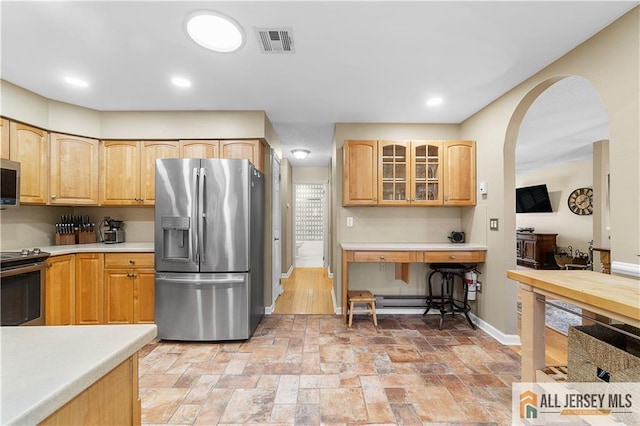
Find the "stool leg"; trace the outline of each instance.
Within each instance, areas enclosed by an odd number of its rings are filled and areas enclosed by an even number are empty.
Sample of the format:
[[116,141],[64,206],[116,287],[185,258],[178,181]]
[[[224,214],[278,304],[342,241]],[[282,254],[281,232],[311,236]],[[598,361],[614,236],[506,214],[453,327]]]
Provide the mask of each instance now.
[[379,325],[377,323],[376,306],[376,302],[374,300],[371,304],[372,313],[373,317],[374,326],[375,326]]
[[349,304],[349,321],[348,326],[351,327],[352,325],[353,315],[353,311],[354,303],[351,301]]
[[448,295],[448,284],[447,286],[448,274],[446,273],[442,273],[441,280],[441,294],[440,315],[439,330],[443,329],[445,315],[446,313],[445,306],[446,298]]
[[432,285],[431,281],[432,277],[436,272],[437,271],[431,271],[428,275],[427,279],[428,293],[427,300],[426,309],[423,315],[426,315],[430,310],[432,306],[433,302],[433,298]]

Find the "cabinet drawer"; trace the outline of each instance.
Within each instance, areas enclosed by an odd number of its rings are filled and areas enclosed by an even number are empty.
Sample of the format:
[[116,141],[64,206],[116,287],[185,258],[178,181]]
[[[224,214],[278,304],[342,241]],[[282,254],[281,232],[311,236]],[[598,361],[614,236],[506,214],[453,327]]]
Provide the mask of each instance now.
[[485,262],[485,251],[434,251],[432,252],[425,252],[423,261],[426,263],[436,263],[441,262],[445,263],[449,262],[454,263],[468,263]]
[[356,251],[353,255],[353,261],[358,262],[381,262],[404,263],[412,263],[418,261],[417,253],[412,251],[400,252],[372,251]]
[[154,268],[154,253],[105,253],[105,268],[126,268],[137,267]]

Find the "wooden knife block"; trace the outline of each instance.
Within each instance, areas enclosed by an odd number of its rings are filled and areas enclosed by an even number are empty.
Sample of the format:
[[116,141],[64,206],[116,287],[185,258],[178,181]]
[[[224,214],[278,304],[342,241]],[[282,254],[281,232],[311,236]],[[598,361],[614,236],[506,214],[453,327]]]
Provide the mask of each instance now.
[[56,233],[55,238],[55,244],[59,245],[84,244],[97,243],[96,232],[94,231],[77,231],[73,234],[62,234]]

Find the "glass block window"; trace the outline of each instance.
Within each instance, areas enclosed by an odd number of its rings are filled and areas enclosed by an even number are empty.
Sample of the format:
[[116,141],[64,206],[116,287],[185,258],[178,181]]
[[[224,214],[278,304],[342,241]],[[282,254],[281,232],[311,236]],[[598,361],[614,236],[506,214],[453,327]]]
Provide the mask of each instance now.
[[324,201],[325,195],[324,184],[295,184],[295,241],[323,241],[324,235]]

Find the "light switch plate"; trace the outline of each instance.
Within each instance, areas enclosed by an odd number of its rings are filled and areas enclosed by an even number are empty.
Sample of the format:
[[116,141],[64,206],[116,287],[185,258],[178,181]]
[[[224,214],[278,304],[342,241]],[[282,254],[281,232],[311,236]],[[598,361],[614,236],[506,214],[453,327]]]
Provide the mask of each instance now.
[[347,227],[352,227],[353,225],[353,218],[354,217],[350,216],[348,217],[347,218]]
[[490,218],[490,230],[498,230],[499,228],[499,223],[498,218]]

